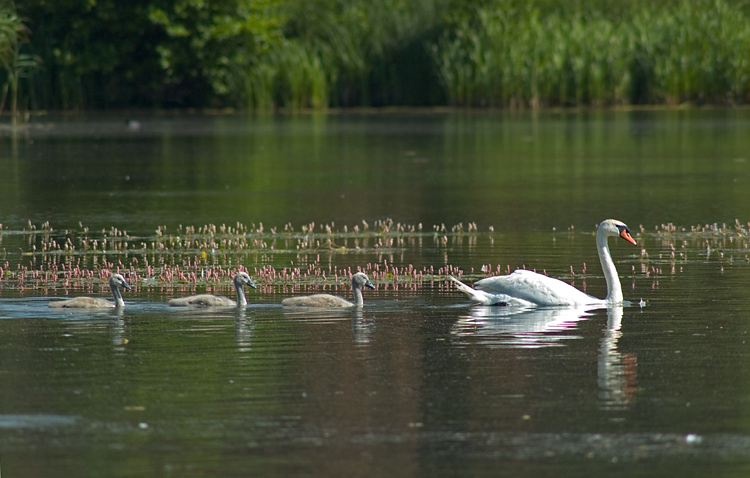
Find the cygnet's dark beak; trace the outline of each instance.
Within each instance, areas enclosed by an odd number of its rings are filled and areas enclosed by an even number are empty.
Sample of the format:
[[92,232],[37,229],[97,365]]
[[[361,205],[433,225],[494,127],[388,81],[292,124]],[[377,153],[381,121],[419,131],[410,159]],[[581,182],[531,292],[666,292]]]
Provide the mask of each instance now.
[[252,280],[250,280],[245,284],[247,285],[253,288],[253,289],[257,289],[257,287]]
[[123,287],[127,290],[131,290],[131,286],[126,282],[123,282],[122,284],[122,288]]
[[375,286],[368,280],[364,285],[369,288],[371,289],[375,289]]

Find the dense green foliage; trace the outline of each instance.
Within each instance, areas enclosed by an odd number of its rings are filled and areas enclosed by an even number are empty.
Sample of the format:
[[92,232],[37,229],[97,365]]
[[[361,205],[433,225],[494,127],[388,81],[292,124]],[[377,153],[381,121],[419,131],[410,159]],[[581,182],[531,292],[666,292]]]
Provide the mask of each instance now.
[[16,13],[12,2],[6,0],[5,4],[0,4],[0,68],[5,77],[2,86],[2,95],[0,101],[0,113],[4,110],[9,99],[12,121],[16,121],[18,117],[18,97],[19,87],[22,79],[28,79],[33,71],[38,67],[39,62],[35,57],[21,53],[21,48],[28,40],[28,30]]
[[456,104],[475,105],[554,105],[703,102],[746,102],[750,91],[750,17],[743,11],[722,0],[689,0],[647,8],[639,8],[613,15],[607,10],[542,11],[537,4],[498,0],[494,9],[480,9],[475,17],[463,19],[432,48],[451,101]]
[[395,105],[539,106],[699,102],[744,103],[750,100],[750,6],[740,0],[670,0],[663,2],[596,0],[575,3],[561,0],[175,0],[27,0],[18,7],[18,15],[31,30],[28,52],[41,60],[25,95],[30,108],[176,107],[324,108],[328,106]]

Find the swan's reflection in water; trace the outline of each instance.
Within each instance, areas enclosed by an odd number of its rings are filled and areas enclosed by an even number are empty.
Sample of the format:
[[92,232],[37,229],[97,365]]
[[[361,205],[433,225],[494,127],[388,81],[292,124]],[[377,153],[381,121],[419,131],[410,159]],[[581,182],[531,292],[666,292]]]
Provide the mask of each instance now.
[[607,309],[607,327],[600,343],[598,361],[598,374],[599,396],[602,408],[612,410],[623,410],[632,404],[635,398],[637,371],[637,360],[634,354],[624,354],[618,351],[618,340],[622,336],[621,327],[623,312],[623,307],[612,307]]
[[[469,314],[459,318],[452,328],[452,334],[458,342],[487,345],[496,347],[529,348],[556,346],[563,346],[565,340],[581,337],[572,333],[576,323],[595,314],[597,309],[555,308],[536,308],[484,306],[469,308]],[[634,402],[637,385],[636,357],[632,354],[623,354],[618,349],[618,340],[622,336],[621,327],[623,312],[623,306],[606,308],[607,325],[600,343],[597,360],[597,371],[598,395],[602,409],[610,410],[624,410]]]
[[571,333],[577,322],[591,315],[590,311],[580,308],[552,308],[530,307],[476,306],[469,309],[469,315],[460,317],[452,329],[453,336],[461,341],[504,347],[543,347],[561,345],[561,341],[580,337]]

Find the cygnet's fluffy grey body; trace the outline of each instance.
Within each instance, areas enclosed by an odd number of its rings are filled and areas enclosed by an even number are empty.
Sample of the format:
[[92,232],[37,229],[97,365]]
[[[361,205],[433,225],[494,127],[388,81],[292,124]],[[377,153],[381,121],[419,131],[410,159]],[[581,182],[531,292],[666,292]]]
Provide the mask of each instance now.
[[89,297],[79,297],[71,299],[51,302],[48,307],[55,308],[105,308],[124,307],[125,305],[120,289],[120,287],[130,290],[131,288],[122,275],[118,274],[113,274],[109,279],[109,285],[113,295],[115,302],[113,303],[104,299]]
[[282,305],[288,307],[325,308],[363,307],[363,299],[361,287],[367,287],[371,289],[375,289],[375,287],[370,281],[368,277],[365,273],[359,272],[352,276],[351,284],[354,298],[354,302],[351,302],[341,297],[328,294],[317,294],[306,296],[292,297],[282,300]]
[[236,291],[237,301],[232,300],[224,296],[219,296],[208,294],[202,294],[179,298],[172,299],[168,302],[169,306],[182,307],[246,307],[247,301],[243,285],[246,285],[255,289],[256,287],[249,275],[244,272],[239,272],[234,276],[233,281]]

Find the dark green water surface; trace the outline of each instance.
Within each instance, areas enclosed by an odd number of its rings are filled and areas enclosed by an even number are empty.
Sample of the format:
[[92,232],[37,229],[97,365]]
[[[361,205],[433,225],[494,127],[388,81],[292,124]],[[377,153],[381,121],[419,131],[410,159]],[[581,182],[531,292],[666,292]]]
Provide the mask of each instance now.
[[[541,113],[429,112],[260,117],[236,116],[142,116],[135,130],[117,115],[38,117],[16,134],[4,133],[0,162],[0,355],[0,472],[7,477],[273,476],[420,477],[485,476],[743,477],[750,475],[750,238],[750,110]],[[125,268],[185,259],[137,252],[137,243],[155,241],[158,226],[177,236],[180,225],[263,224],[266,231],[314,223],[352,229],[387,219],[424,228],[390,243],[382,236],[334,236],[335,244],[299,249],[304,236],[260,235],[261,246],[227,252],[196,249],[184,257],[207,253],[214,265],[247,267],[259,286],[246,309],[187,311],[166,307],[168,298],[206,289],[201,285],[163,284],[141,272],[125,295],[127,307],[120,311],[63,311],[47,308],[51,299],[82,294],[108,295],[98,280],[88,287],[7,278],[20,267],[36,272],[52,263],[99,268],[104,261]],[[482,266],[537,269],[601,297],[607,293],[594,245],[594,226],[609,216],[628,222],[639,245],[609,240],[629,305],[606,310],[476,308],[442,280],[401,283],[378,277],[362,311],[289,312],[278,305],[283,297],[320,288],[267,282],[260,271],[295,266],[322,269],[377,265],[422,269],[452,266],[476,279]],[[86,227],[101,240],[112,227],[131,234],[129,253],[41,255],[45,221],[53,228],[45,234],[62,244]],[[457,223],[477,223],[477,231],[449,234]],[[226,280],[212,287],[224,295],[233,293]],[[448,229],[433,235],[434,224]]]

